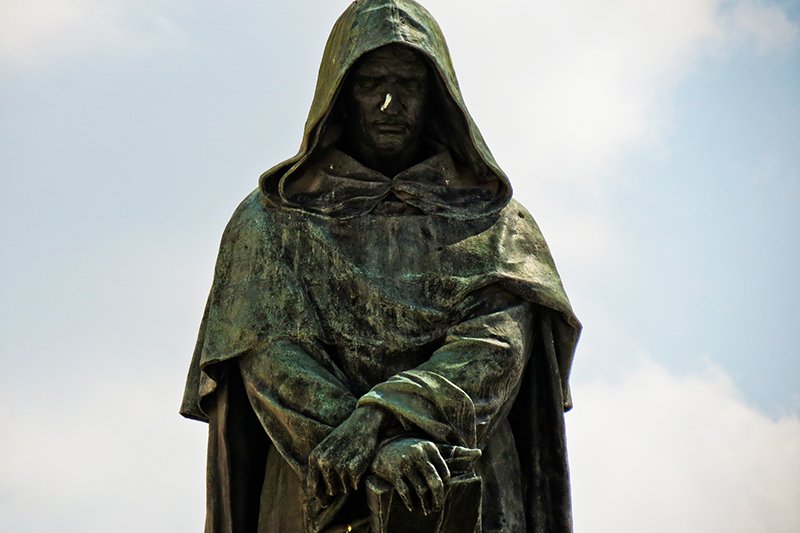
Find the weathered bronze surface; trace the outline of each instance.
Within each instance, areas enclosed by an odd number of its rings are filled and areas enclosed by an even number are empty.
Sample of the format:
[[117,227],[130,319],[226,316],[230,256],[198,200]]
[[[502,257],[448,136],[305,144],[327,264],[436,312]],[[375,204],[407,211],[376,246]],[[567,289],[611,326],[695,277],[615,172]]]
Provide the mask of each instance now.
[[259,187],[242,202],[224,231],[213,283],[186,385],[182,415],[209,422],[206,532],[210,533],[367,531],[380,532],[571,532],[570,501],[563,414],[571,406],[567,376],[580,330],[544,240],[532,217],[512,199],[509,181],[492,156],[464,104],[441,30],[425,9],[410,0],[365,0],[354,2],[337,21],[324,52],[316,91],[299,154],[262,174]]

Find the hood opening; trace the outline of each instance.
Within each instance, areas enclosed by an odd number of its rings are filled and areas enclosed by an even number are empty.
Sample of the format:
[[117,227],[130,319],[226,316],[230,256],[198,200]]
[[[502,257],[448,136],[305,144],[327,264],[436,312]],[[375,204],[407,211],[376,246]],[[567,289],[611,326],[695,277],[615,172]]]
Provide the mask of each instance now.
[[432,120],[428,123],[427,134],[432,142],[446,146],[459,164],[469,168],[479,182],[496,191],[496,199],[482,207],[483,214],[495,213],[507,204],[512,194],[510,183],[495,161],[464,103],[444,37],[438,25],[427,10],[412,0],[360,0],[352,3],[336,22],[326,45],[321,64],[315,93],[300,149],[296,155],[262,174],[260,181],[260,188],[267,203],[290,208],[303,208],[290,202],[283,196],[284,183],[296,173],[300,173],[316,152],[336,146],[342,134],[341,95],[353,66],[367,53],[389,44],[404,45],[419,53],[428,66],[431,76]]

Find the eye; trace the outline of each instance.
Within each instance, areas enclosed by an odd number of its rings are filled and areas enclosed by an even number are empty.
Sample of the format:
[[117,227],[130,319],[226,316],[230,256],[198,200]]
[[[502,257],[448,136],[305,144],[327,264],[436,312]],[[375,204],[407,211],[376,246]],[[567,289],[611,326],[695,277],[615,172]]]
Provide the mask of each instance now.
[[364,90],[368,90],[376,88],[380,82],[377,78],[369,76],[358,76],[357,81],[357,85],[360,89]]
[[401,80],[400,79],[400,84],[404,89],[415,92],[420,92],[423,88],[423,80],[416,78],[406,78]]

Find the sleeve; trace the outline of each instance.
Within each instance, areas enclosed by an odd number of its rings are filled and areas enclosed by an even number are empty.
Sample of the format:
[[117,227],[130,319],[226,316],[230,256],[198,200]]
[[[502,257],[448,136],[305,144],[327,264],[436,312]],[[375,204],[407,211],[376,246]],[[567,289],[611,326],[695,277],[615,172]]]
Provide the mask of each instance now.
[[346,386],[344,377],[321,349],[305,348],[293,342],[285,340],[272,343],[264,349],[240,357],[239,367],[247,397],[261,424],[278,450],[299,476],[303,476],[306,469],[308,455],[327,435],[347,418],[355,408],[357,399]]
[[434,352],[429,360],[414,369],[402,372],[379,384],[358,400],[358,405],[376,405],[391,413],[408,431],[421,431],[437,442],[472,447],[484,447],[496,424],[507,416],[518,391],[530,351],[534,318],[534,305],[507,297],[506,304],[472,316],[449,329],[443,345]]

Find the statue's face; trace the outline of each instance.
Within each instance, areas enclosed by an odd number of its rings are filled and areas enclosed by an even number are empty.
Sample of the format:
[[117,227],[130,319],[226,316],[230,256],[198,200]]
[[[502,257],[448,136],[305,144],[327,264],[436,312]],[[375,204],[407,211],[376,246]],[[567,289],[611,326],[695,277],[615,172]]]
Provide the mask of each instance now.
[[348,118],[348,135],[357,152],[366,160],[379,163],[391,159],[414,157],[410,152],[417,151],[424,127],[424,119],[428,90],[428,71],[424,62],[418,53],[400,45],[389,45],[371,52],[362,57],[352,71],[349,85]]

